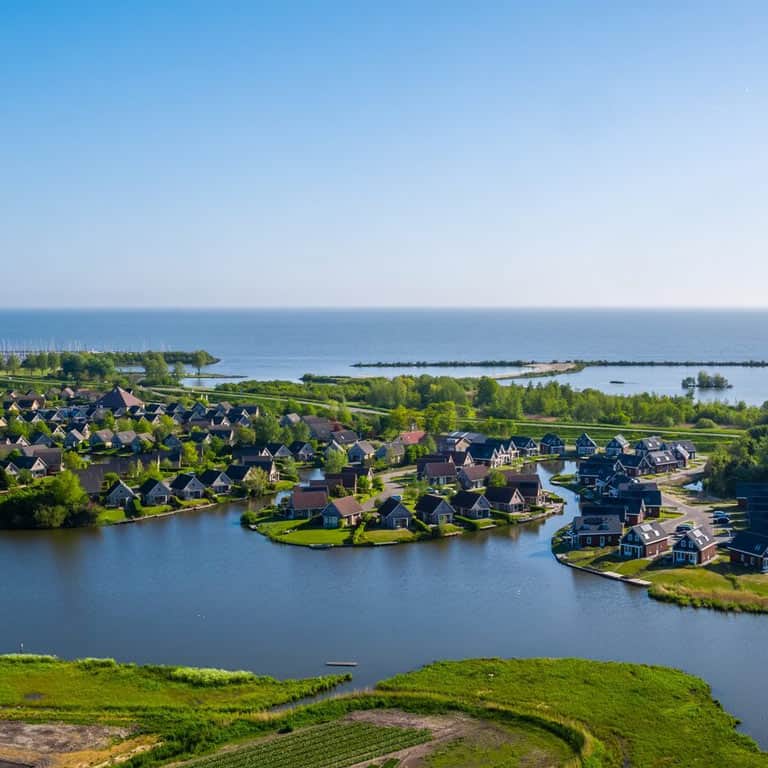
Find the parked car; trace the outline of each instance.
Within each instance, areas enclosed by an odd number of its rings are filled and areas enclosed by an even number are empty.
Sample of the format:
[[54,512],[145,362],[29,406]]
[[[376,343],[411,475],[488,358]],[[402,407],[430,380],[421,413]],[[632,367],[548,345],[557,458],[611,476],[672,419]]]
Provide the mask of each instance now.
[[723,525],[730,525],[731,523],[730,517],[724,514],[714,515],[714,522]]
[[689,523],[684,523],[676,526],[675,532],[679,534],[683,534],[689,531],[693,530],[693,525]]

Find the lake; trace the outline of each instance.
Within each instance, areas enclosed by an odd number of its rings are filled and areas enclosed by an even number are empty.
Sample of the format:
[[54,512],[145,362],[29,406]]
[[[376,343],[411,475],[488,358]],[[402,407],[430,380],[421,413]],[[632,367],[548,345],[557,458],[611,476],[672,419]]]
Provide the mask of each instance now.
[[[675,607],[650,600],[645,591],[560,566],[550,554],[549,538],[577,510],[573,495],[558,489],[568,500],[566,516],[524,526],[502,528],[442,541],[368,549],[312,550],[276,544],[238,525],[242,506],[235,505],[136,524],[89,530],[0,533],[0,651],[46,652],[68,657],[108,656],[131,661],[250,669],[281,677],[326,674],[325,660],[356,659],[353,687],[367,686],[382,678],[437,659],[482,656],[577,656],[671,665],[706,678],[725,707],[743,720],[743,729],[768,748],[768,691],[754,671],[768,666],[768,619],[763,616],[735,615]],[[558,463],[540,471],[545,479],[564,467]]]
[[[509,373],[514,368],[351,368],[353,363],[382,361],[627,359],[648,360],[744,360],[768,358],[768,311],[500,309],[367,309],[337,310],[287,309],[179,310],[0,310],[0,350],[35,348],[144,350],[205,349],[222,360],[209,371],[257,379],[298,379],[304,374],[393,376],[399,373],[469,376]],[[595,368],[558,378],[580,388],[592,386],[609,392],[628,393],[648,390],[679,395],[682,376],[699,372],[676,368]],[[724,392],[696,393],[699,397],[741,400],[758,405],[768,399],[768,369],[720,369],[735,386]],[[222,380],[204,379],[200,383],[213,386]],[[610,385],[611,380],[625,380],[625,385]]]

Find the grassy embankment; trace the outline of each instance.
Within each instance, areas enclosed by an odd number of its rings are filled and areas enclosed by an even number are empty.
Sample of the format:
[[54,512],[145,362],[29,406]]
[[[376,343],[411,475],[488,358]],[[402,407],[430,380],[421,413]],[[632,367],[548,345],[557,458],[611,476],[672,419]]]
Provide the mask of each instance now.
[[[382,682],[371,693],[347,695],[284,711],[266,713],[264,708],[332,687],[340,678],[279,682],[245,673],[121,665],[106,661],[61,662],[53,659],[0,657],[0,719],[118,725],[131,729],[124,737],[126,768],[149,768],[164,762],[199,756],[191,765],[222,768],[257,765],[341,768],[355,764],[398,766],[396,751],[421,745],[423,765],[433,768],[500,768],[504,766],[551,765],[592,768],[655,768],[661,766],[766,768],[768,759],[751,740],[735,731],[736,721],[713,700],[705,682],[672,669],[571,659],[485,660],[442,662]],[[94,764],[104,756],[95,754],[82,766]],[[213,752],[226,743],[237,747]]]
[[753,768],[768,766],[768,755],[762,753],[752,741],[735,730],[736,720],[712,700],[709,687],[701,679],[667,668],[571,659],[441,661],[412,673],[401,675],[378,685],[381,690],[446,695],[462,701],[504,706],[583,726],[594,739],[592,754],[582,763],[590,768],[657,768],[661,766],[685,766],[691,768],[722,766]]
[[679,605],[735,612],[768,613],[768,576],[739,567],[731,565],[726,555],[719,553],[713,561],[701,566],[683,565],[672,565],[670,557],[662,557],[654,560],[642,559],[624,559],[619,556],[617,547],[571,549],[562,540],[563,528],[553,537],[553,552],[574,565],[599,571],[616,573],[628,578],[642,579],[651,583],[647,590],[654,599]]

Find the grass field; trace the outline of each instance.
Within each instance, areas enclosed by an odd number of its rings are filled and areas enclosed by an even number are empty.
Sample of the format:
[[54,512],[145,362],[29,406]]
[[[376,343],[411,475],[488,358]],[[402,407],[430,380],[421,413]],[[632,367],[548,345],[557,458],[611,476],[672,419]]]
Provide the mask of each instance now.
[[189,764],[190,768],[311,768],[344,768],[394,752],[430,740],[430,731],[392,727],[385,727],[363,722],[331,722],[321,725],[302,729],[292,734],[269,738],[240,749],[216,754]]
[[10,655],[0,657],[0,706],[36,709],[65,708],[72,712],[114,711],[164,709],[228,709],[260,710],[330,689],[347,676],[329,676],[306,680],[282,681],[245,672],[239,673],[170,667],[119,664],[111,660],[62,661],[57,659]]
[[689,768],[709,768],[731,766],[742,768],[767,768],[768,755],[759,751],[753,741],[735,731],[736,721],[712,700],[709,688],[703,681],[679,671],[658,667],[568,659],[520,659],[506,660],[491,659],[456,662],[438,662],[415,672],[401,675],[379,684],[380,690],[401,692],[442,694],[469,701],[508,705],[517,709],[582,723],[599,741],[589,768],[656,768],[678,766]]

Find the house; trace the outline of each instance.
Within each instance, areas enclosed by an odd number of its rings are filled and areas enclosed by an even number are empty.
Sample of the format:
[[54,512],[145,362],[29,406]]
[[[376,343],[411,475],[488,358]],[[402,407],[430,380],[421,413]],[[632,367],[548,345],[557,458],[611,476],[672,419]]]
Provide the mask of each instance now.
[[393,497],[390,497],[382,503],[378,510],[380,521],[382,526],[388,529],[405,529],[409,528],[414,514],[398,500]]
[[26,456],[22,455],[14,458],[7,463],[5,470],[10,476],[17,477],[23,471],[29,472],[34,479],[39,479],[45,477],[48,473],[48,468],[44,460],[37,456]]
[[205,493],[205,487],[194,473],[181,473],[170,483],[170,487],[175,496],[184,500],[200,499],[204,497]]
[[355,526],[361,521],[363,509],[357,500],[352,496],[348,496],[330,501],[322,513],[324,528],[335,528]]
[[397,443],[405,447],[409,446],[418,445],[422,443],[426,439],[427,433],[422,430],[411,430],[402,432],[397,436],[393,442]]
[[573,519],[571,544],[573,548],[615,546],[619,544],[622,534],[623,528],[621,520],[618,515],[606,514],[602,515],[590,514],[591,515],[578,516]]
[[526,501],[518,488],[510,485],[499,487],[489,487],[485,490],[484,494],[492,509],[508,513],[521,513],[525,511],[526,507]]
[[487,439],[486,435],[481,433],[460,431],[454,431],[446,435],[443,435],[438,438],[438,450],[445,451],[466,451],[471,445],[485,443]]
[[30,446],[21,448],[22,455],[26,457],[39,458],[45,463],[47,475],[51,475],[60,472],[62,468],[62,449],[58,447]]
[[619,500],[625,507],[625,512],[624,521],[627,526],[634,526],[640,524],[646,519],[646,511],[644,501],[641,496],[635,496]]
[[289,448],[282,443],[276,442],[271,442],[266,444],[266,455],[270,456],[275,459],[287,459],[294,458]]
[[649,471],[656,474],[672,472],[677,470],[680,466],[680,461],[671,451],[659,450],[646,452],[644,456]]
[[[279,482],[280,474],[276,464],[273,459],[267,456],[256,455],[256,456],[245,454],[240,457],[241,462],[245,465],[251,468],[258,468],[265,472],[270,483]],[[229,471],[226,472],[229,476]]]
[[138,498],[137,494],[121,480],[118,480],[109,488],[105,496],[105,506],[110,507],[126,507],[128,503]]
[[200,482],[206,487],[211,489],[216,494],[229,494],[232,488],[233,482],[226,473],[215,469],[207,469],[199,475]]
[[252,473],[254,469],[253,466],[241,464],[231,464],[226,468],[225,473],[233,483],[238,484],[244,483]]
[[763,573],[768,573],[768,536],[751,530],[744,530],[737,533],[728,547],[731,564],[745,567]]
[[357,493],[357,485],[358,477],[356,473],[345,472],[344,471],[337,473],[326,473],[323,481],[320,480],[330,493],[349,492],[353,494]]
[[376,453],[376,449],[370,442],[362,440],[358,440],[347,451],[348,460],[351,462],[364,463],[371,461]]
[[301,422],[301,418],[298,414],[294,413],[287,413],[282,416],[279,422],[281,428],[289,428],[294,427]]
[[434,525],[449,524],[453,522],[454,510],[452,506],[442,497],[432,494],[426,494],[419,498],[415,506],[416,513],[423,522],[430,525]]
[[310,436],[314,439],[322,441],[327,441],[331,439],[331,435],[333,424],[328,418],[316,416],[308,415],[301,417],[302,421],[306,424],[310,431]]
[[634,445],[634,449],[636,453],[643,455],[653,451],[658,451],[663,449],[663,442],[661,438],[657,436],[650,436],[637,441]]
[[168,484],[164,481],[149,478],[139,487],[139,491],[143,504],[150,506],[165,505],[169,503],[172,495],[172,491]]
[[702,565],[713,560],[717,553],[717,543],[711,534],[699,528],[695,528],[683,534],[679,540],[673,544],[673,563],[678,564]]
[[626,500],[614,500],[608,503],[604,502],[597,503],[583,502],[580,505],[582,517],[586,517],[610,515],[618,517],[622,523],[626,522],[628,507]]
[[331,439],[345,450],[359,440],[358,434],[352,430],[346,429],[336,429],[331,434]]
[[632,482],[622,483],[618,485],[617,490],[619,499],[638,497],[642,498],[645,508],[645,513],[647,517],[657,517],[660,515],[662,503],[662,495],[656,483],[652,482]]
[[106,449],[111,448],[114,435],[111,429],[101,429],[93,432],[89,439],[89,445],[95,449],[102,448]]
[[182,445],[181,439],[177,436],[173,434],[169,434],[163,441],[163,446],[169,449],[174,450],[180,449]]
[[566,445],[564,440],[558,435],[554,433],[547,433],[540,439],[540,450],[542,454],[563,456],[566,452]]
[[405,445],[395,442],[383,443],[376,451],[375,458],[378,461],[384,462],[391,466],[402,464],[405,458]]
[[304,463],[314,461],[315,452],[311,443],[303,441],[293,441],[288,447],[291,454],[296,461]]
[[607,443],[605,447],[605,455],[613,457],[619,457],[624,454],[629,452],[630,448],[630,443],[623,435],[618,434]]
[[43,447],[51,447],[55,444],[53,438],[49,435],[43,432],[38,432],[31,436],[31,444]]
[[600,480],[607,480],[614,475],[618,467],[618,463],[616,459],[601,455],[594,455],[580,463],[577,469],[577,475],[579,480],[579,484],[586,487],[595,487]]
[[543,506],[546,502],[546,493],[542,486],[539,476],[535,473],[505,472],[507,487],[518,489],[527,506]]
[[466,491],[461,491],[452,498],[451,502],[456,514],[474,519],[489,518],[492,507],[485,495]]
[[475,464],[470,453],[466,451],[452,451],[445,454],[456,467],[457,469],[471,466],[475,466]]
[[207,438],[209,439],[204,442],[208,442],[213,438],[219,439],[228,445],[233,445],[236,441],[237,435],[235,430],[230,426],[212,426],[209,430]]
[[533,438],[526,436],[513,436],[511,440],[518,452],[518,455],[528,457],[533,456],[537,456],[540,454],[540,450],[539,446]]
[[141,452],[141,443],[137,439],[137,435],[135,431],[130,430],[126,431],[119,431],[114,433],[111,446],[119,450],[124,449],[130,449],[136,452]]
[[416,460],[416,471],[418,479],[422,479],[424,475],[426,467],[429,463],[434,463],[438,464],[447,462],[452,464],[453,460],[450,452],[446,454],[437,453],[424,455]]
[[482,465],[474,465],[476,466],[463,467],[459,469],[457,474],[460,485],[464,490],[477,489],[484,487],[487,481],[487,477],[490,471],[489,467]]
[[658,522],[646,522],[633,526],[620,540],[620,552],[623,557],[635,559],[640,558],[653,558],[669,549],[670,536]]
[[287,516],[291,519],[295,519],[310,518],[316,515],[321,514],[328,505],[328,494],[326,489],[320,489],[304,488],[300,486],[296,486],[293,490],[287,508]]
[[616,459],[616,465],[618,469],[630,477],[637,477],[647,473],[649,469],[647,458],[647,454],[621,454]]
[[456,466],[450,462],[436,463],[432,462],[425,465],[422,478],[432,485],[443,485],[455,483],[457,478]]
[[124,410],[125,411],[133,406],[139,406],[143,407],[144,403],[130,392],[116,385],[112,390],[98,399],[95,404],[98,407],[114,411]]
[[483,464],[492,468],[496,468],[508,462],[508,453],[504,451],[500,451],[496,445],[489,443],[473,443],[466,449],[475,464]]
[[697,453],[696,445],[692,441],[686,440],[677,440],[670,443],[665,443],[662,447],[662,449],[671,451],[674,453],[681,450],[688,458],[688,460],[695,460]]
[[69,450],[75,450],[87,442],[87,441],[83,434],[77,429],[71,429],[66,435],[64,439],[64,447]]
[[576,439],[576,448],[577,456],[581,458],[593,456],[597,451],[597,444],[585,431]]

